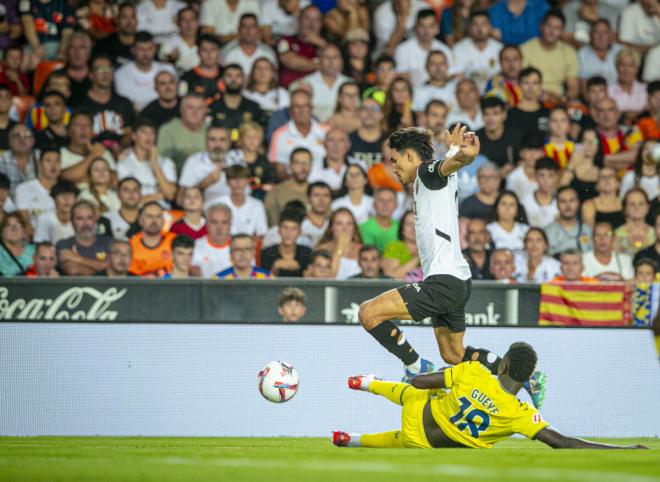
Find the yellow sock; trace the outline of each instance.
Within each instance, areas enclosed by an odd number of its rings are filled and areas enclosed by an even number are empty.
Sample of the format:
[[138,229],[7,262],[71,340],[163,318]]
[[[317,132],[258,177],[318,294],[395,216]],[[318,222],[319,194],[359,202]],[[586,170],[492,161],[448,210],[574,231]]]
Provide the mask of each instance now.
[[382,381],[378,380],[374,380],[369,383],[369,391],[372,393],[383,396],[396,404],[401,405],[405,402],[406,396],[404,396],[408,393],[412,394],[416,389],[407,383]]
[[404,448],[404,444],[402,438],[402,434],[400,430],[395,430],[386,432],[370,434],[362,434],[360,437],[360,444],[362,447],[381,448]]

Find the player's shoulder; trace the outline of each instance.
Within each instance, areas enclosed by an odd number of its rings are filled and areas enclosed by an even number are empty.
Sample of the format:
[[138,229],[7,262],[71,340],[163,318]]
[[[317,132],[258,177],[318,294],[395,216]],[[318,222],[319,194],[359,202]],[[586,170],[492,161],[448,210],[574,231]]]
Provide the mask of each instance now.
[[422,183],[427,189],[436,191],[444,188],[447,186],[449,178],[442,175],[440,171],[440,167],[445,159],[437,159],[430,161],[422,162],[418,168],[417,172],[417,176]]

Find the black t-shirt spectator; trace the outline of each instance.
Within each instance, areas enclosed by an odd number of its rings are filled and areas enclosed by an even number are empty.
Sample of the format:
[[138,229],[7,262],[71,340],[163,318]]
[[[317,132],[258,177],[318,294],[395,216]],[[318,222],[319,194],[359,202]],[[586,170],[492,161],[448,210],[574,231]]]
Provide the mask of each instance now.
[[185,95],[189,93],[193,93],[204,96],[209,104],[218,101],[221,97],[221,89],[222,83],[219,70],[216,76],[210,77],[204,74],[202,70],[197,67],[196,68],[186,72],[180,77],[179,90],[180,95]]
[[134,123],[135,115],[132,103],[127,99],[115,93],[113,93],[109,101],[104,104],[99,103],[93,100],[86,95],[81,99],[78,108],[92,114],[94,130],[96,135],[95,141],[103,143],[118,143],[122,140],[123,130],[127,127],[131,127]]
[[133,60],[133,56],[131,52],[131,46],[122,44],[117,33],[114,33],[103,39],[98,41],[94,50],[95,53],[104,53],[108,55],[114,60],[116,65],[121,65]]
[[6,129],[0,129],[0,151],[4,151],[10,149],[9,142],[9,131],[18,123],[12,120],[9,120]]
[[368,167],[369,167],[382,161],[382,144],[384,137],[381,138],[374,142],[369,142],[364,140],[359,136],[357,130],[349,135],[351,146],[348,155],[359,161],[362,161]]
[[471,219],[482,219],[484,222],[489,223],[495,220],[495,206],[485,204],[474,194],[464,200],[459,207],[459,216]]
[[22,0],[18,2],[20,15],[32,15],[36,32],[40,42],[54,42],[59,41],[63,30],[69,28],[73,28],[76,24],[73,8],[68,0],[51,0],[46,3],[39,0]]
[[[71,94],[68,105],[77,111],[81,103],[86,98],[86,94],[91,87],[91,80],[87,76],[81,81],[79,81],[70,77],[69,76]],[[56,71],[56,72],[65,74],[68,78],[66,67]]]
[[[257,103],[246,98],[242,98],[241,102],[237,109],[231,109],[226,106],[223,99],[214,102],[210,107],[210,111],[214,122],[227,128],[233,131],[238,129],[243,123],[252,121],[256,122],[265,128],[267,118]],[[232,132],[232,138],[237,137],[237,132]]]
[[38,132],[35,136],[35,148],[42,150],[49,147],[54,147],[60,149],[67,146],[69,142],[68,136],[60,136],[56,133],[51,130],[50,126]]
[[161,106],[158,99],[156,99],[150,103],[141,111],[139,116],[149,120],[155,124],[159,128],[166,123],[179,115],[179,103],[177,102],[176,106],[171,108],[165,108]]
[[[313,250],[305,246],[296,245],[296,252],[294,258],[298,263],[300,267],[298,270],[284,270],[280,269],[276,276],[281,277],[302,277],[304,271],[312,261]],[[271,271],[272,267],[277,260],[282,258],[280,251],[280,245],[275,245],[262,250],[260,259],[262,268]]]
[[488,158],[492,162],[501,167],[507,164],[515,164],[518,158],[518,154],[521,138],[521,134],[517,129],[505,127],[502,136],[496,140],[492,140],[487,137],[484,127],[476,132],[480,142],[480,153]]
[[489,270],[491,250],[485,250],[485,259],[484,263],[483,268],[479,268],[474,262],[472,258],[468,249],[466,249],[461,252],[468,263],[471,271],[472,279],[477,280],[492,280],[493,277]]
[[259,155],[254,163],[245,163],[249,170],[249,180],[253,196],[258,199],[263,200],[266,193],[261,187],[265,184],[273,184],[277,183],[276,169],[273,163],[269,162],[264,155]]
[[532,112],[524,111],[516,107],[508,111],[506,123],[507,127],[519,130],[521,137],[525,137],[529,134],[534,134],[542,138],[547,136],[549,128],[549,110],[542,107],[536,111]]

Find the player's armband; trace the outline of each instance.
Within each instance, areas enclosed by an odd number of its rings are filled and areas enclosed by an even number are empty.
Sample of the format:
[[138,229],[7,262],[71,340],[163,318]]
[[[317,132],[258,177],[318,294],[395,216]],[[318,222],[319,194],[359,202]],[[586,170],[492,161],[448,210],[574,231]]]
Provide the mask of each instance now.
[[447,186],[448,178],[442,175],[440,171],[440,167],[444,161],[444,159],[441,159],[421,164],[418,169],[418,176],[426,188],[430,190],[440,190]]

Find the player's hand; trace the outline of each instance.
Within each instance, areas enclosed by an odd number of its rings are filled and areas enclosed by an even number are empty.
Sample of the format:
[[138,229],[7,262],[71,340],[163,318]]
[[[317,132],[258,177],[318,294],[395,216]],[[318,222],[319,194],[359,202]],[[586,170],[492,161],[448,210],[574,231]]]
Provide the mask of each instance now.
[[464,158],[466,162],[470,162],[479,154],[480,148],[480,144],[478,136],[473,131],[464,133],[462,141],[460,145],[460,153]]
[[206,178],[203,183],[206,186],[213,184],[219,181],[219,180],[221,176],[221,169],[222,168],[216,167]]
[[341,256],[346,254],[350,248],[352,241],[351,236],[346,233],[341,233],[337,238],[336,249],[337,255]]
[[446,130],[442,133],[441,139],[444,144],[447,148],[451,148],[453,146],[460,146],[462,142],[463,136],[467,130],[467,127],[457,123],[452,131]]

